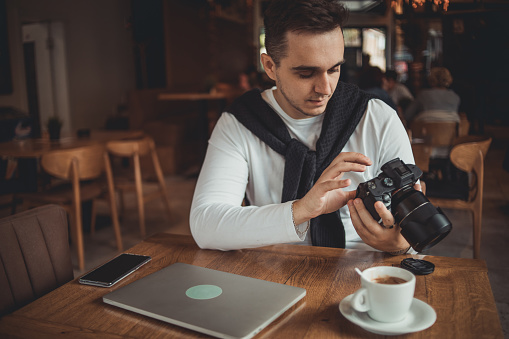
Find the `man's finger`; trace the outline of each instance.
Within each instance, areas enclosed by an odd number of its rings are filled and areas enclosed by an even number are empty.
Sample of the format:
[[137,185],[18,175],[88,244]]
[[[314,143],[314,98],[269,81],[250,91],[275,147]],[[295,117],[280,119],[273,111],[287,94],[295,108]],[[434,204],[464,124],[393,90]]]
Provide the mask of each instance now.
[[344,192],[346,195],[346,199],[347,201],[355,199],[357,191],[355,190],[351,190],[353,191],[344,191]]
[[351,184],[351,180],[349,179],[340,180],[336,179],[331,179],[333,180],[326,180],[319,184],[320,185],[320,189],[326,192],[347,187]]
[[353,162],[335,162],[337,163],[332,163],[322,172],[321,178],[327,179],[336,178],[342,177],[343,174],[349,172],[364,172],[367,165]]
[[420,183],[415,183],[417,184],[414,184],[413,188],[418,191],[422,191],[422,187]]
[[350,213],[350,217],[353,225],[359,235],[362,231],[357,225],[363,224],[354,205],[354,200],[348,200],[347,205]]
[[367,209],[366,209],[362,200],[358,198],[357,198],[353,200],[353,206],[359,219],[359,222],[363,224],[364,226],[364,233],[366,233],[372,235],[374,234],[373,229],[369,225],[374,222],[373,218]]
[[375,209],[381,218],[384,226],[387,228],[392,228],[395,222],[395,220],[391,212],[387,210],[386,206],[380,201],[375,202]]
[[342,163],[355,163],[364,165],[368,166],[372,165],[372,163],[371,159],[364,155],[364,154],[356,152],[342,152],[333,160],[331,164]]

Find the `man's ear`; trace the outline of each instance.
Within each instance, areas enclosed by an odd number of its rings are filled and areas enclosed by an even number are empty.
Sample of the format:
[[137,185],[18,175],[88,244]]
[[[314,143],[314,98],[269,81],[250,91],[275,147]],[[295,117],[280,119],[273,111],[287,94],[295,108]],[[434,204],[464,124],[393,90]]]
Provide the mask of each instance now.
[[261,57],[261,62],[268,77],[274,81],[276,81],[276,66],[273,60],[268,54],[262,52]]

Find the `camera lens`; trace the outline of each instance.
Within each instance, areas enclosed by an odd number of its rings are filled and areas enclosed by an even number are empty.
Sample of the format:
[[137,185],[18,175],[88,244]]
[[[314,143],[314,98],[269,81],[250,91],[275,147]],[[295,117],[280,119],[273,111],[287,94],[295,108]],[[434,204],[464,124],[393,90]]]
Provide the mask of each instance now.
[[416,190],[409,186],[405,186],[394,194],[392,198],[392,211],[396,222],[401,228],[401,233],[414,249],[419,252],[430,248],[442,240],[452,229],[452,224],[441,210],[432,205],[422,192]]

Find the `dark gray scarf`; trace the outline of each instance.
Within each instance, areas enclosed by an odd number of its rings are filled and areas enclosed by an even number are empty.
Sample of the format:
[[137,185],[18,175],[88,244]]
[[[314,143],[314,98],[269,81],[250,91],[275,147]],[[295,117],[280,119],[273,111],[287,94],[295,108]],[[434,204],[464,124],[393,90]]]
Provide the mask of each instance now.
[[[316,151],[311,151],[303,144],[290,136],[288,129],[283,121],[263,99],[259,90],[251,90],[235,100],[227,111],[233,114],[237,120],[275,151],[285,157],[285,167],[282,197],[283,202],[302,198],[311,188],[323,172],[341,151],[357,126],[366,109],[368,102],[373,96],[362,91],[355,85],[339,82],[337,87],[327,106],[320,136],[317,142]],[[312,219],[310,231],[313,245],[328,247],[345,247],[345,234],[339,211],[322,215]]]

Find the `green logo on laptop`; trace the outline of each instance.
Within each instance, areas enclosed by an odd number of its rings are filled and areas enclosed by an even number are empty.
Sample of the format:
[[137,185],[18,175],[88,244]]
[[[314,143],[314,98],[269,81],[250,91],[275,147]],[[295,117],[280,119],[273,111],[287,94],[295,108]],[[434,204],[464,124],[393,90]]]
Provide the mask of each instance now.
[[203,300],[212,299],[217,297],[222,294],[222,290],[219,286],[213,285],[198,285],[188,289],[185,294],[190,298],[199,300]]

